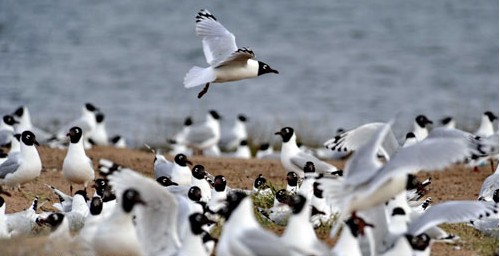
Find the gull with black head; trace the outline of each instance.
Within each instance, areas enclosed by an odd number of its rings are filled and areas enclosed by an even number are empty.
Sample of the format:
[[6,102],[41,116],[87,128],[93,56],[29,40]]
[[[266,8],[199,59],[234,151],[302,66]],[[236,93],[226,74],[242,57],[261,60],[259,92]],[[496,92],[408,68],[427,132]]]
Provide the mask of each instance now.
[[195,66],[191,68],[185,76],[184,81],[184,87],[190,88],[202,85],[206,85],[198,95],[199,98],[206,94],[211,83],[221,83],[257,77],[258,76],[269,73],[274,73],[278,74],[278,71],[273,69],[267,64],[260,61],[254,60],[255,54],[251,49],[245,47],[238,48],[235,41],[235,36],[229,31],[208,11],[204,9],[199,11],[196,17],[196,34],[202,38],[203,49],[206,60],[210,66],[206,68]]
[[20,152],[9,154],[7,158],[0,166],[0,185],[6,185],[13,188],[20,188],[20,185],[33,180],[39,176],[41,172],[42,166],[41,160],[35,145],[39,145],[34,134],[30,131],[24,131],[21,136],[21,145]]
[[70,183],[70,193],[72,193],[72,183],[83,184],[85,190],[90,182],[92,182],[95,178],[92,160],[86,155],[84,146],[83,135],[83,130],[79,127],[72,127],[67,134],[70,140],[70,143],[65,157],[63,163],[62,169],[63,175]]

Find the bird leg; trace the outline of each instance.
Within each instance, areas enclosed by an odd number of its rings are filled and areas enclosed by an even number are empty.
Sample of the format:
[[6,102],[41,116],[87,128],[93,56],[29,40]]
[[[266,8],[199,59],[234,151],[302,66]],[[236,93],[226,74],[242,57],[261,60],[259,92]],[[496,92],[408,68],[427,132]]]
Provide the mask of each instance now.
[[70,195],[73,195],[72,191],[73,187],[72,188],[72,183],[70,183]]
[[206,84],[203,89],[199,92],[198,97],[199,98],[200,98],[208,92],[209,87],[210,83],[206,83]]
[[359,235],[364,236],[365,234],[365,227],[374,227],[374,225],[366,222],[361,218],[356,215],[356,212],[353,212],[351,216],[351,218],[353,221],[358,227],[358,234],[361,234]]
[[490,164],[492,172],[495,172],[495,167],[494,160],[490,158]]

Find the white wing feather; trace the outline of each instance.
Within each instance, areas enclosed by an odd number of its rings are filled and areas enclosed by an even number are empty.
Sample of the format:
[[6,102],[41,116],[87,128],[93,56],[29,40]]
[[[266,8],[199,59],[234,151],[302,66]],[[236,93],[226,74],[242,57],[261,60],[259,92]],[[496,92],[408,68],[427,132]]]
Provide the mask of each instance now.
[[170,192],[155,181],[140,174],[130,169],[122,169],[120,172],[116,172],[109,176],[110,184],[115,191],[116,195],[122,195],[126,189],[132,188],[138,191],[146,204],[145,207],[139,207],[135,208],[138,236],[147,252],[147,255],[171,255],[180,248],[181,242],[177,231],[178,213],[178,204],[175,198]]
[[202,37],[203,50],[208,64],[213,66],[224,60],[238,49],[235,42],[235,36],[220,23],[216,19],[211,13],[206,10],[201,10],[196,17],[196,34]]
[[442,170],[451,164],[461,161],[470,154],[470,150],[467,146],[467,143],[460,139],[438,138],[429,138],[410,146],[402,148],[395,154],[391,160],[378,171],[376,177],[371,182],[369,190],[374,191],[387,181],[397,175],[414,174],[421,170],[432,171]]
[[498,205],[492,202],[476,201],[451,201],[436,205],[430,208],[416,220],[411,223],[408,229],[408,234],[416,236],[424,232],[430,228],[443,223],[453,223],[466,222],[470,220],[495,214],[498,212]]

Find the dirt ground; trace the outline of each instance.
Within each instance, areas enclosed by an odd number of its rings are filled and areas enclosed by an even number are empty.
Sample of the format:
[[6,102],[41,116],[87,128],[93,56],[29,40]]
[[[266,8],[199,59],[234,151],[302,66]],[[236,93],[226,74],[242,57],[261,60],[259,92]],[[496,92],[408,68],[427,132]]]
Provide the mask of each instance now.
[[[52,149],[43,146],[38,148],[42,160],[43,168],[41,176],[34,181],[24,185],[22,193],[17,191],[12,191],[12,197],[4,197],[7,205],[7,212],[10,213],[22,210],[28,207],[35,196],[39,196],[41,201],[50,200],[40,208],[45,211],[54,210],[50,205],[58,201],[56,197],[45,184],[50,184],[65,192],[69,193],[69,183],[64,180],[61,169],[66,150]],[[204,165],[212,175],[224,175],[230,187],[251,188],[253,180],[261,173],[276,186],[285,187],[285,172],[278,160],[242,160],[223,158],[190,157],[192,163]],[[470,169],[459,166],[453,166],[442,172],[422,173],[418,175],[422,180],[431,176],[432,180],[429,195],[435,204],[443,201],[452,200],[477,199],[478,193],[484,179],[492,173],[491,167],[487,165],[480,168],[480,172],[474,172]],[[148,151],[128,149],[119,149],[107,147],[96,147],[86,152],[93,160],[97,171],[97,163],[100,158],[109,159],[119,164],[143,173],[148,176],[153,176],[153,166],[154,154]],[[462,244],[457,245],[435,244],[432,249],[433,255],[476,255],[478,254]],[[343,162],[331,162],[342,169]],[[172,160],[172,156],[167,155],[168,159]],[[80,188],[76,186],[75,190]]]

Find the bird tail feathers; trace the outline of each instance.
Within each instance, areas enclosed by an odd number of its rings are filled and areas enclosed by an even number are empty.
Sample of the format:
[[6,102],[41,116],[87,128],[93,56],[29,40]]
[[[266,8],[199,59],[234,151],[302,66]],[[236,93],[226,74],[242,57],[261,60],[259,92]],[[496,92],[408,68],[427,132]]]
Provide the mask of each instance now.
[[193,66],[187,73],[184,79],[184,84],[185,88],[190,88],[209,83],[214,81],[216,77],[212,67],[204,68]]

